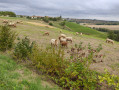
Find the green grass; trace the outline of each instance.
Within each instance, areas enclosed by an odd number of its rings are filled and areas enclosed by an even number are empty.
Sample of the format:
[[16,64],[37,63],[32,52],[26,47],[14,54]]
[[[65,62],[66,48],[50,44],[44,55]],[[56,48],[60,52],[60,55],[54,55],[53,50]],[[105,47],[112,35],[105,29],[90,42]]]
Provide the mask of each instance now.
[[79,33],[83,32],[82,33],[91,35],[96,37],[105,38],[107,37],[106,33],[100,32],[90,28],[82,26],[78,24],[71,22],[66,22],[66,26],[67,26],[71,29],[72,29],[73,32],[81,32]]
[[51,88],[47,87],[43,87],[41,84],[41,79],[38,77],[34,76],[30,70],[21,65],[19,65],[13,60],[9,57],[8,56],[0,55],[0,90],[52,90]]

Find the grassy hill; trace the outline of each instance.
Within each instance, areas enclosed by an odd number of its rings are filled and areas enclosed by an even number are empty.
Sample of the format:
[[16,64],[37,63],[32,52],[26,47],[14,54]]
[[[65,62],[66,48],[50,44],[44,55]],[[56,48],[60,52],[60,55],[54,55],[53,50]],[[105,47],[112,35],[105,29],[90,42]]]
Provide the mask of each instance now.
[[[57,39],[59,42],[58,37],[61,35],[60,30],[62,30],[62,33],[66,34],[66,36],[70,36],[73,37],[73,43],[68,43],[68,48],[60,48],[64,50],[64,58],[68,59],[70,54],[70,53],[67,52],[72,50],[70,49],[76,45],[76,44],[78,45],[82,42],[83,42],[82,46],[84,46],[84,47],[90,44],[93,48],[97,48],[100,43],[104,49],[100,52],[106,57],[103,60],[103,62],[97,62],[90,65],[90,69],[94,70],[98,72],[104,72],[105,67],[108,71],[116,75],[119,75],[119,71],[118,66],[119,65],[118,60],[119,56],[118,54],[119,46],[118,48],[119,43],[115,42],[113,45],[108,43],[105,43],[106,34],[95,30],[90,28],[81,26],[77,24],[69,22],[66,22],[66,24],[70,29],[71,27],[72,31],[64,30],[65,29],[56,28],[59,26],[57,26],[59,22],[54,22],[56,27],[51,27],[47,24],[49,23],[44,23],[43,21],[37,20],[32,20],[22,19],[23,23],[24,24],[17,24],[17,27],[15,28],[10,28],[13,30],[17,32],[19,37],[23,39],[26,35],[27,36],[29,37],[31,41],[36,41],[39,47],[43,49],[47,47],[49,48],[51,46],[50,43],[51,39]],[[32,74],[26,72],[26,71],[31,72],[30,70],[26,69],[27,68],[18,65],[11,59],[6,62],[4,62],[3,61],[7,60],[6,58],[2,58],[0,61],[3,62],[3,63],[0,64],[2,69],[2,66],[5,65],[5,66],[2,71],[6,71],[7,72],[2,72],[1,79],[3,76],[3,80],[2,78],[1,81],[6,87],[7,84],[11,88],[12,86],[18,89],[20,88],[15,86],[19,85],[17,84],[21,85],[22,82],[23,86],[23,87],[32,89],[32,87],[39,88],[41,87],[42,88],[41,82],[37,83],[37,80],[40,81],[42,80],[38,79],[40,80],[36,79],[40,76],[35,75],[37,77],[32,80],[35,82],[32,82],[31,77],[28,76]],[[0,18],[1,19],[0,24],[4,24],[2,22],[3,19],[9,20],[16,21],[20,18],[7,18],[3,17],[5,18]],[[80,32],[85,33],[81,36],[75,35],[75,32]],[[46,32],[48,32],[51,34],[48,36],[44,36],[42,35]],[[13,68],[12,70],[7,67],[8,66],[11,66],[11,64]],[[15,77],[13,72],[17,73],[17,75]],[[5,76],[9,78],[5,79],[4,75],[8,75],[7,76]],[[21,79],[19,78],[25,77],[25,79]],[[13,84],[9,84],[10,80]],[[23,73],[23,75],[21,75],[21,70]],[[83,35],[85,34],[90,34],[88,35]],[[7,63],[7,65],[6,64],[2,64],[5,63]],[[6,80],[4,83],[4,79]],[[4,88],[0,87],[4,90]],[[103,89],[101,90],[105,90],[107,89]],[[12,72],[9,74],[7,73]],[[57,45],[60,46],[60,44]],[[46,58],[49,59],[49,58],[50,57]],[[13,64],[11,63],[12,61],[13,63]],[[20,68],[22,67],[22,69]],[[24,71],[25,69],[25,73]],[[18,74],[17,72],[18,70]],[[20,79],[20,81],[18,80]],[[14,75],[11,75],[12,74]]]
[[[50,90],[54,89],[52,87],[51,89],[49,85],[51,84],[48,85],[46,81],[42,81],[40,77],[38,76],[40,75],[38,75],[27,68],[23,65],[18,64],[8,56],[4,55],[0,55],[0,90]],[[44,84],[44,85],[42,84],[43,82]]]
[[81,34],[81,32],[85,34],[87,34],[98,37],[102,38],[106,38],[107,37],[106,33],[103,33],[90,28],[82,26],[78,24],[71,22],[66,22],[66,26],[67,26],[72,29],[72,31],[76,32],[80,32]]

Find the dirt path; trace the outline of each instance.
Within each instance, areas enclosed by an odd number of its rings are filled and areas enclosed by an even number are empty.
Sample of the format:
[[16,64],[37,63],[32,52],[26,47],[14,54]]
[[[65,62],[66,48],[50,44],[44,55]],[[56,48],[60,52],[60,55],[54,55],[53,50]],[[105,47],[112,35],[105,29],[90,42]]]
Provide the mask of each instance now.
[[53,26],[47,25],[41,23],[31,22],[25,22],[27,23],[40,26],[52,28],[55,28]]

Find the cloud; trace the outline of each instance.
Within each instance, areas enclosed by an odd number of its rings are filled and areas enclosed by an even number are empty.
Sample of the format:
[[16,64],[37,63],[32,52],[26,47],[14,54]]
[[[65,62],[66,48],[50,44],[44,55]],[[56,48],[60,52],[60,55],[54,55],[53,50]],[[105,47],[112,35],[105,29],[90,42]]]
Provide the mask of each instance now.
[[41,15],[57,16],[61,15],[65,17],[82,18],[91,18],[100,19],[117,20],[115,19],[119,20],[118,14],[119,16],[119,9],[118,11],[119,5],[119,1],[117,0],[0,0],[0,10],[14,11],[16,14],[29,15]]

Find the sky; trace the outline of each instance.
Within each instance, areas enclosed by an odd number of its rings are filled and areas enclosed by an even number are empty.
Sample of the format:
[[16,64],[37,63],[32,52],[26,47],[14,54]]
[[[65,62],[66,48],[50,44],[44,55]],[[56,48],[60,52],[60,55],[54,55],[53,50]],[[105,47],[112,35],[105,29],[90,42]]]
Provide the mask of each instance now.
[[18,15],[28,15],[33,16],[31,15],[42,16],[60,16],[60,15],[65,18],[71,18],[88,19],[93,19],[108,20],[119,21],[119,0],[0,0],[0,11],[12,11],[16,13]]

